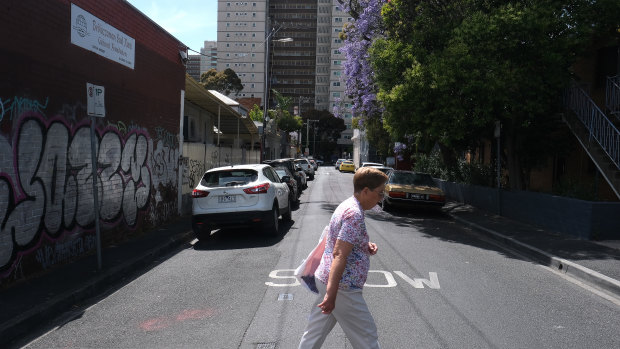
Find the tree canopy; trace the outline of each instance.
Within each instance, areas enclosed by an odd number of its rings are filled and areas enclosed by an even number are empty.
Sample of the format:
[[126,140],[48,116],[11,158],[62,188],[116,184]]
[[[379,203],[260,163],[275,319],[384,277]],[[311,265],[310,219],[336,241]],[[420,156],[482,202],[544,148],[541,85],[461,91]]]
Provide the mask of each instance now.
[[219,72],[215,69],[211,69],[201,75],[200,81],[206,89],[211,90],[215,90],[226,95],[233,93],[237,96],[243,88],[242,82],[233,69],[228,68],[223,71]]
[[[356,21],[346,30],[348,47],[362,48],[362,56],[347,55],[347,64],[354,67],[360,64],[350,60],[367,61],[371,68],[350,69],[346,87],[363,85],[368,93],[376,92],[376,97],[365,95],[358,96],[373,102],[383,113],[369,112],[377,109],[354,109],[354,116],[362,116],[365,124],[377,124],[376,119],[370,123],[368,119],[378,115],[383,125],[393,140],[411,139],[418,144],[439,144],[448,156],[473,148],[483,139],[492,139],[495,122],[500,120],[511,188],[523,188],[526,173],[545,159],[550,149],[548,136],[557,124],[556,115],[560,108],[559,98],[571,75],[571,68],[577,58],[593,41],[606,38],[617,40],[620,8],[620,2],[613,0],[530,1],[466,0],[442,1],[424,0],[349,0],[348,9],[355,9]],[[376,17],[377,4],[383,4],[380,17]]]

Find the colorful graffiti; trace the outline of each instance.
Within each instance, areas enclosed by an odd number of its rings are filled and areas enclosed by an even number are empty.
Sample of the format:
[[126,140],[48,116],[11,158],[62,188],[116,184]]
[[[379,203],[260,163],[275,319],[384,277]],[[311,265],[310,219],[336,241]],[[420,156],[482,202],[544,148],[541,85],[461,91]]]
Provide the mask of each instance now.
[[[98,171],[96,176],[100,211],[95,213],[91,153],[90,119],[75,123],[62,116],[46,118],[42,112],[47,104],[47,98],[45,104],[20,103],[21,114],[15,115],[15,101],[11,113],[13,125],[11,135],[0,134],[0,281],[17,268],[25,256],[35,260],[44,269],[88,252],[95,247],[92,234],[97,215],[107,228],[134,229],[145,221],[155,225],[176,214],[177,204],[175,198],[178,183],[179,153],[178,144],[168,131],[156,130],[158,137],[152,138],[146,130],[132,123],[128,126],[121,122],[97,130],[96,150]],[[8,111],[4,107],[2,115]]]

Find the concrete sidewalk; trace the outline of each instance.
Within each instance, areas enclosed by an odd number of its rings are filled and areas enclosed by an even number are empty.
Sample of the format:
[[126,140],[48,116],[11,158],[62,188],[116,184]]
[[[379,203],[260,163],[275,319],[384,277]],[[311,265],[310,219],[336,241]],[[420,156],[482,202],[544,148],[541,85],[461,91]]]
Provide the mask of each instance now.
[[[0,347],[11,347],[10,343],[23,338],[29,333],[30,328],[41,325],[58,315],[68,311],[75,305],[104,293],[111,288],[118,287],[157,262],[158,258],[189,245],[193,237],[189,217],[183,217],[166,225],[146,233],[140,237],[117,246],[108,247],[102,251],[103,269],[97,272],[96,256],[91,256],[65,266],[54,269],[44,275],[14,285],[0,291]],[[443,210],[457,221],[543,264],[550,266],[620,298],[620,242],[595,242],[572,239],[565,236],[501,217],[460,203],[449,202]]]
[[194,238],[191,228],[190,217],[180,217],[174,221],[117,246],[110,246],[102,250],[102,270],[98,271],[96,254],[64,266],[53,269],[42,275],[16,284],[0,290],[0,348],[13,347],[10,343],[27,335],[30,328],[41,325],[53,318],[69,310],[75,305],[88,299],[102,294],[112,287],[117,287],[125,280],[135,277],[135,273],[157,263],[157,259],[186,245]]
[[583,240],[516,221],[477,209],[474,207],[456,202],[448,202],[443,210],[457,221],[502,244],[525,255],[542,264],[556,269],[590,285],[620,297],[620,241],[591,241]]

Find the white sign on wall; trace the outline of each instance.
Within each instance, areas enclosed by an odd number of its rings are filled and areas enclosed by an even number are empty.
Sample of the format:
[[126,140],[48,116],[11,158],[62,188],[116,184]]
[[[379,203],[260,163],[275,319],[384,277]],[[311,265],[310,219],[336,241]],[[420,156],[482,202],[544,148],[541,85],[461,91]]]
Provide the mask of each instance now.
[[94,84],[87,83],[87,114],[90,116],[105,117],[105,90],[103,86],[94,85]]
[[71,3],[71,43],[100,55],[130,68],[134,70],[135,54],[135,40],[86,11]]

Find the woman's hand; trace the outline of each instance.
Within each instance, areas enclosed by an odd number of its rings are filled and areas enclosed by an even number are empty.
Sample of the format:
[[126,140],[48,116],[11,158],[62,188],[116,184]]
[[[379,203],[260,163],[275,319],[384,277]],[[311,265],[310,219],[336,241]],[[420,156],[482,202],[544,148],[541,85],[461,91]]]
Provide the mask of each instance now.
[[322,311],[323,314],[330,314],[333,310],[335,307],[335,299],[327,294],[326,294],[323,301],[318,306]]
[[378,249],[377,245],[375,243],[369,242],[368,246],[368,250],[370,254],[371,255],[375,255],[377,253]]

